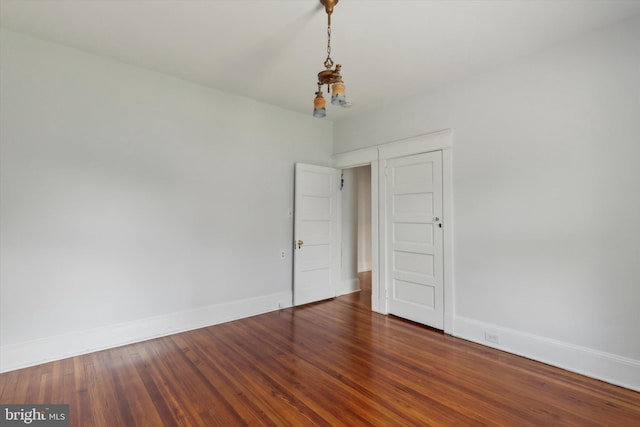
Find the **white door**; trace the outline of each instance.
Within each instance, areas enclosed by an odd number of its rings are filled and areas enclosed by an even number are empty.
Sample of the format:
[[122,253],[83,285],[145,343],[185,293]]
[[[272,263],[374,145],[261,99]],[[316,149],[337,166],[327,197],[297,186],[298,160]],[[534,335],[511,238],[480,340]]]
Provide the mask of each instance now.
[[338,169],[298,163],[295,166],[295,184],[294,253],[293,298],[294,306],[335,297],[337,292],[337,280],[339,276],[338,251],[339,246],[338,235]]
[[389,313],[439,329],[444,327],[443,239],[442,224],[442,153],[439,151],[389,160],[386,169],[386,232],[387,236],[386,265],[386,281],[388,292],[387,304]]

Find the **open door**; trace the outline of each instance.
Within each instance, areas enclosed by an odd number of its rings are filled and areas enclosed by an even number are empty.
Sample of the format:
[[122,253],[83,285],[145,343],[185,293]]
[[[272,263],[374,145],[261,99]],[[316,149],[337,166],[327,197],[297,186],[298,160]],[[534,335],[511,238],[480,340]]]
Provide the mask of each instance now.
[[293,298],[294,306],[336,297],[339,277],[338,200],[339,171],[332,168],[299,163],[295,164],[294,217]]

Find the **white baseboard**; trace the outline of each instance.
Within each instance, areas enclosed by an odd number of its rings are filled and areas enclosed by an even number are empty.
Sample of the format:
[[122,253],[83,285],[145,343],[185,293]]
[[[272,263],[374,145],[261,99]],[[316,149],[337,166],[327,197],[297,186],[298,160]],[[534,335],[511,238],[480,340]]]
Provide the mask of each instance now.
[[370,261],[358,261],[357,266],[357,271],[360,272],[367,272],[372,270],[372,265]]
[[338,292],[338,296],[347,294],[359,291],[360,289],[360,282],[359,278],[354,278],[352,279],[343,279],[341,283],[341,286]]
[[[640,361],[576,345],[494,325],[462,317],[456,316],[454,320],[454,336],[538,361],[580,374],[634,390],[640,391]],[[499,338],[499,343],[488,342],[484,334],[489,334]]]
[[186,311],[173,313],[109,326],[4,346],[0,346],[0,373],[27,367],[65,358],[129,344],[213,325],[290,307],[292,302],[291,292],[284,292],[265,296],[219,304]]

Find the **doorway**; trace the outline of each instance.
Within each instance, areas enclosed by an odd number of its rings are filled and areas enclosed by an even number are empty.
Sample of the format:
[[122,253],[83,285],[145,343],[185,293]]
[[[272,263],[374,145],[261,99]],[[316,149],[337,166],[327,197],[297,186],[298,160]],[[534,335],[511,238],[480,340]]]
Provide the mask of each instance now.
[[339,294],[345,294],[359,292],[358,300],[364,305],[371,309],[372,251],[371,178],[371,164],[342,170],[341,175],[341,287]]

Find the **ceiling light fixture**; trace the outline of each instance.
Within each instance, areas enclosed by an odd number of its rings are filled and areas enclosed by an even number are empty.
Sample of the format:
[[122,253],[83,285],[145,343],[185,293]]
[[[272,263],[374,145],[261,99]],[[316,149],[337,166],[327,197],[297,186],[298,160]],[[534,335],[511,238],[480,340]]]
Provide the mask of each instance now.
[[331,57],[331,15],[335,6],[339,0],[319,0],[321,4],[325,7],[328,19],[327,38],[327,57],[324,62],[325,69],[318,73],[318,89],[315,94],[313,116],[321,118],[326,116],[326,102],[322,93],[322,86],[327,85],[328,93],[330,87],[331,95],[331,105],[348,106],[345,96],[345,86],[340,73],[341,68],[341,64],[336,64],[333,70],[334,63]]

